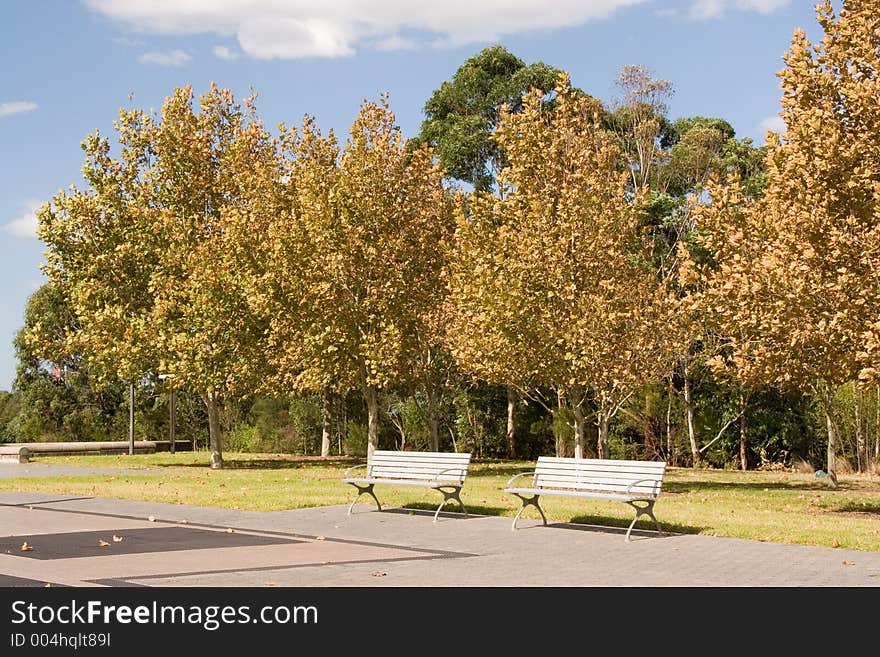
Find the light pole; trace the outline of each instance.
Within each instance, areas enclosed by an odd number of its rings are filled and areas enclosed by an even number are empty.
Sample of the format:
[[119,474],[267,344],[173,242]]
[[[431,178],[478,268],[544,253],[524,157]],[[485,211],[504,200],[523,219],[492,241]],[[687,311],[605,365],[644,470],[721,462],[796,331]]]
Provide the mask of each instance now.
[[[175,453],[175,391],[172,385],[169,382],[169,429],[170,451],[171,453]],[[171,379],[173,375],[167,374],[159,374],[158,377],[161,380]]]

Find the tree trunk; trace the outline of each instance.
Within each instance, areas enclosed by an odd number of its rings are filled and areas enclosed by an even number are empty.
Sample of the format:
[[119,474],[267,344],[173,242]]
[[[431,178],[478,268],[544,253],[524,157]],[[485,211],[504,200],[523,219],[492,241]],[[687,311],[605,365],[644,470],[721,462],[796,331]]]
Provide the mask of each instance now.
[[512,387],[507,387],[507,428],[506,437],[508,458],[513,458],[515,454],[515,413],[516,393]]
[[675,457],[673,447],[671,424],[671,418],[673,394],[671,378],[670,378],[667,394],[666,432],[666,460],[670,462],[674,467],[675,464]]
[[740,392],[739,402],[740,404],[740,437],[739,452],[741,468],[744,472],[748,470],[747,443],[747,425],[746,410],[747,400],[744,392]]
[[583,411],[583,395],[581,395],[579,390],[573,390],[569,395],[574,418],[574,458],[584,458],[585,431],[585,425],[586,423]]
[[321,455],[324,458],[329,457],[331,449],[331,431],[332,409],[332,393],[325,389],[322,396],[322,432]]
[[878,386],[876,390],[877,395],[876,406],[875,442],[874,453],[874,458],[875,462],[880,462],[880,386]]
[[[556,457],[565,457],[565,452],[564,441],[558,431],[554,431],[555,447],[555,453]],[[557,389],[557,412],[560,412],[565,406],[565,401],[561,389]]]
[[611,412],[601,409],[597,413],[598,436],[597,443],[597,450],[598,458],[602,459],[606,459],[610,458],[610,452],[608,440],[608,433],[610,416]]
[[826,479],[830,488],[837,488],[836,463],[837,431],[833,416],[833,391],[830,385],[826,384],[822,384],[822,389],[821,393],[828,435],[826,463]]
[[692,395],[691,383],[689,375],[689,368],[686,362],[684,369],[684,392],[688,433],[692,455],[693,462],[692,466],[695,468],[699,466],[700,462],[700,454],[696,440],[694,416],[694,407]]
[[344,453],[344,443],[348,437],[348,405],[347,394],[343,394],[338,396],[336,400],[338,421],[337,430],[338,452],[341,457]]
[[213,392],[207,392],[203,398],[207,409],[209,429],[209,441],[211,453],[211,469],[220,469],[223,467],[222,446],[222,439],[220,426],[217,394]]
[[365,397],[368,414],[368,447],[367,458],[368,462],[372,460],[373,453],[377,449],[378,441],[378,418],[379,414],[378,391],[375,386],[367,386],[365,390]]
[[857,469],[861,473],[864,467],[867,463],[867,452],[861,418],[861,395],[855,382],[851,382],[854,412],[854,428],[856,443]]
[[425,384],[427,424],[433,452],[439,452],[439,417],[437,396],[433,385],[430,382]]

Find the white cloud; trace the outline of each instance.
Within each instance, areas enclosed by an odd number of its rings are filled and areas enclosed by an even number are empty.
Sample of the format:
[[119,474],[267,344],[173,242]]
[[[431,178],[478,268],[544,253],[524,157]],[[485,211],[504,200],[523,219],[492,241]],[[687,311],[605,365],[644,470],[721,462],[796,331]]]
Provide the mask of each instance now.
[[418,43],[412,39],[405,38],[399,35],[392,35],[392,36],[381,39],[372,44],[373,48],[380,51],[411,50],[418,47]]
[[310,0],[151,0],[85,0],[88,6],[103,15],[137,30],[167,35],[210,34],[237,38],[242,51],[255,58],[339,57],[353,54],[357,48],[394,49],[433,45],[439,43],[455,46],[496,40],[504,35],[574,26],[607,17],[622,8],[646,3],[651,0],[550,0],[540,3],[533,0],[444,0],[336,0],[316,3]]
[[760,122],[759,127],[762,133],[766,133],[768,131],[772,131],[778,134],[785,134],[787,127],[783,119],[778,115],[774,115],[765,118]]
[[769,14],[790,4],[791,0],[693,0],[689,12],[690,18],[694,20],[708,20],[722,17],[728,9],[736,9],[744,11],[752,11],[763,14]]
[[155,51],[143,53],[139,58],[139,61],[144,64],[154,64],[162,66],[180,66],[192,60],[191,56],[187,53],[178,49],[170,52],[161,52]]
[[261,59],[271,59],[275,58],[292,59],[315,56],[330,58],[354,54],[351,46],[353,35],[347,25],[321,20],[303,20],[289,16],[279,17],[266,16],[253,18],[242,23],[238,29],[238,39],[242,50],[254,57]]
[[116,37],[112,38],[113,42],[123,46],[130,47],[139,47],[144,45],[142,41],[137,40],[126,37]]
[[217,57],[221,59],[228,60],[233,60],[238,57],[238,53],[232,50],[226,46],[215,46],[212,50],[213,54]]
[[21,101],[16,101],[14,102],[0,103],[0,118],[16,114],[30,112],[36,110],[38,106],[35,102]]
[[30,238],[37,238],[37,227],[38,223],[36,214],[43,202],[32,200],[28,200],[22,204],[23,214],[1,225],[0,230],[15,237]]
[[689,14],[692,19],[697,20],[708,20],[722,16],[725,8],[723,0],[696,0],[691,6]]
[[741,9],[757,11],[758,13],[769,14],[790,4],[790,0],[736,0],[736,6]]

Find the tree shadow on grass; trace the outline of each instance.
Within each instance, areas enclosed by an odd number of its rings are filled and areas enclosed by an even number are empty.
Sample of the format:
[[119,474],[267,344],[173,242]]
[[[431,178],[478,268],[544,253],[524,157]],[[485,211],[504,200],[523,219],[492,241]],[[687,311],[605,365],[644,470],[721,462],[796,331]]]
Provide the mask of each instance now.
[[845,482],[839,482],[838,487],[834,490],[826,484],[824,479],[817,479],[816,482],[808,481],[776,482],[751,482],[747,481],[739,482],[691,481],[676,482],[666,480],[663,484],[663,493],[674,494],[681,494],[716,491],[753,491],[757,493],[769,491],[850,492],[863,490],[860,486]]
[[508,478],[523,472],[530,472],[534,470],[534,465],[513,464],[495,463],[490,464],[482,463],[471,464],[470,472],[470,476],[477,477],[504,477]]
[[[338,469],[342,467],[350,467],[358,463],[358,459],[336,458],[330,460],[316,459],[236,459],[223,459],[223,470],[267,470],[312,468],[321,469]],[[171,462],[167,463],[155,464],[159,467],[174,467],[210,469],[210,464],[209,460],[204,463],[189,463],[183,464]]]
[[845,503],[828,508],[829,511],[837,513],[848,513],[871,516],[880,516],[880,502],[858,503],[849,501]]

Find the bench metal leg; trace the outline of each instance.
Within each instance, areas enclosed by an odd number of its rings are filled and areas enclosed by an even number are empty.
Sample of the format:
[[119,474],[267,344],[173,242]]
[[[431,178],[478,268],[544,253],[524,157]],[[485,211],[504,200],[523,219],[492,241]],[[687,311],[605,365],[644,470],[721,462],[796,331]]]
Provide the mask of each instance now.
[[353,483],[351,485],[355,486],[358,490],[358,494],[349,506],[348,513],[350,515],[355,504],[361,495],[366,494],[364,493],[371,495],[376,502],[378,511],[382,511],[381,505],[373,490],[374,484],[361,485]]
[[539,495],[535,495],[531,497],[527,497],[518,494],[514,494],[522,501],[522,507],[516,515],[513,521],[511,529],[516,529],[516,525],[518,520],[527,506],[534,506],[539,512],[546,527],[547,523],[547,520],[545,515],[538,503]]
[[460,488],[457,487],[449,490],[438,488],[436,489],[444,495],[444,499],[437,509],[434,516],[434,522],[436,522],[440,512],[447,502],[451,500],[457,501],[466,517],[468,515],[465,507],[460,498]]
[[[654,501],[650,500],[638,500],[636,501],[628,501],[627,503],[635,509],[636,514],[627,531],[626,536],[626,541],[630,543],[630,533],[636,522],[641,515],[646,515],[653,519],[657,528],[658,534],[662,535],[661,527],[653,512]],[[639,506],[636,502],[642,502],[645,506]]]

